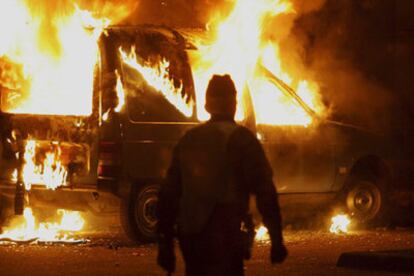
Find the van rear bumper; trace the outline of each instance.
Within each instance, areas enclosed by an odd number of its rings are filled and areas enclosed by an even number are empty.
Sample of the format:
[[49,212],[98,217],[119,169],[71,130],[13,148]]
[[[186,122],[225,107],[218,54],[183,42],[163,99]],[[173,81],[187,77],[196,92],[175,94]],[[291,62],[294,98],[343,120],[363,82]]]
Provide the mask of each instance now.
[[[97,191],[97,187],[93,185],[83,185],[81,186],[70,185],[66,186],[61,186],[56,189],[58,191],[67,191],[86,192],[95,192]],[[9,180],[1,180],[0,183],[0,190],[12,190],[16,189],[16,182]],[[50,190],[44,185],[34,184],[31,186],[31,190]]]

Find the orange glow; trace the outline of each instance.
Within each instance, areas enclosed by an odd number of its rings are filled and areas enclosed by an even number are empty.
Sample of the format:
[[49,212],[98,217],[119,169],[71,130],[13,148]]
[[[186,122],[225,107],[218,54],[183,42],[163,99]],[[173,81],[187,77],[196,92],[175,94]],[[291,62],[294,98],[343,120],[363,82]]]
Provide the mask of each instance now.
[[[217,20],[209,25],[208,35],[211,39],[200,39],[195,41],[198,51],[189,54],[192,65],[196,90],[198,114],[199,119],[206,120],[209,116],[204,107],[205,102],[204,95],[208,82],[213,74],[230,74],[235,82],[239,97],[239,103],[236,118],[241,121],[246,117],[242,92],[247,87],[250,91],[253,102],[257,124],[284,125],[301,125],[306,126],[311,124],[313,120],[312,115],[300,105],[304,103],[308,104],[310,108],[315,108],[318,115],[324,111],[318,95],[318,85],[309,85],[309,82],[300,80],[288,74],[283,68],[278,45],[274,42],[267,41],[263,39],[264,28],[263,24],[266,19],[276,17],[281,14],[294,12],[292,4],[288,1],[280,0],[260,0],[256,1],[244,0],[236,0],[232,11],[229,16],[221,20]],[[265,76],[257,66],[266,68],[269,73],[294,89],[299,97],[292,100],[291,93],[275,84],[273,77]]]
[[60,222],[37,223],[31,208],[25,208],[23,216],[20,219],[4,229],[4,232],[0,235],[0,239],[5,239],[13,241],[26,241],[31,240],[35,241],[50,242],[62,241],[67,242],[75,242],[76,240],[70,237],[73,233],[82,230],[85,222],[79,212],[63,210],[58,210],[58,214],[60,218]]

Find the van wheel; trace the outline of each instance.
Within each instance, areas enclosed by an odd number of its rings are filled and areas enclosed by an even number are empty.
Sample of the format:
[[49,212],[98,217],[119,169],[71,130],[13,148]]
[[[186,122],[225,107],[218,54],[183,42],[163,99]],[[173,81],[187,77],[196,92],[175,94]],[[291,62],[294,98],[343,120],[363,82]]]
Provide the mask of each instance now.
[[4,195],[0,193],[0,233],[2,233],[2,228],[6,220],[7,212],[7,199]]
[[348,211],[351,216],[355,220],[359,223],[368,224],[377,223],[384,219],[385,209],[385,205],[384,190],[382,189],[376,184],[374,182],[362,180],[357,180],[346,190],[345,197],[345,204]]
[[158,184],[148,184],[137,189],[133,189],[130,198],[123,200],[121,204],[121,223],[125,233],[129,239],[135,242],[142,242],[146,243],[155,241],[156,235],[156,223],[157,225],[156,209],[158,201],[158,196],[160,188]]

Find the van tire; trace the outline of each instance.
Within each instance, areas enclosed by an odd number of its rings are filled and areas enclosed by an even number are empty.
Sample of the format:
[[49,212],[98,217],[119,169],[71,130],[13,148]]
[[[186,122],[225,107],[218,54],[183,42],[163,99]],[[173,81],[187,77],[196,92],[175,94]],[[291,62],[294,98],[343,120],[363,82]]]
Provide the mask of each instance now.
[[7,209],[7,199],[4,195],[0,193],[0,233],[2,233],[2,228],[6,220],[7,212],[6,207]]
[[160,188],[159,184],[148,184],[138,187],[133,187],[129,198],[123,199],[121,203],[120,218],[121,224],[126,235],[132,242],[147,243],[154,242],[156,239],[156,226],[157,222],[156,213],[156,208],[158,201],[158,196]]
[[359,180],[355,179],[346,189],[344,195],[344,203],[348,213],[350,214],[353,220],[360,224],[367,226],[375,226],[385,223],[387,211],[387,207],[384,188],[372,181],[366,180]]

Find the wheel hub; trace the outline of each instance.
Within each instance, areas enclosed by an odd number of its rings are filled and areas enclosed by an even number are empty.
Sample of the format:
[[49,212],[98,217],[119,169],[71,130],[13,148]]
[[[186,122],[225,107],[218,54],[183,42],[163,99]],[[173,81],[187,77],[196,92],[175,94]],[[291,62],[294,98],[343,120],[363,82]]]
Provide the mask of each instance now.
[[368,191],[360,191],[356,194],[355,199],[355,208],[360,209],[358,210],[364,211],[368,210],[372,207],[373,201],[374,200],[372,194]]
[[157,220],[156,211],[157,203],[157,199],[155,198],[149,198],[144,204],[144,218],[148,224],[155,224]]
[[359,181],[353,185],[347,194],[346,201],[347,207],[351,214],[358,219],[362,221],[367,221],[372,219],[378,214],[381,207],[381,193],[378,187],[374,184],[370,182],[364,181]]
[[158,220],[156,211],[157,209],[159,188],[155,186],[149,186],[141,191],[138,196],[135,205],[135,221],[138,228],[140,232],[149,237],[155,236],[155,228]]

